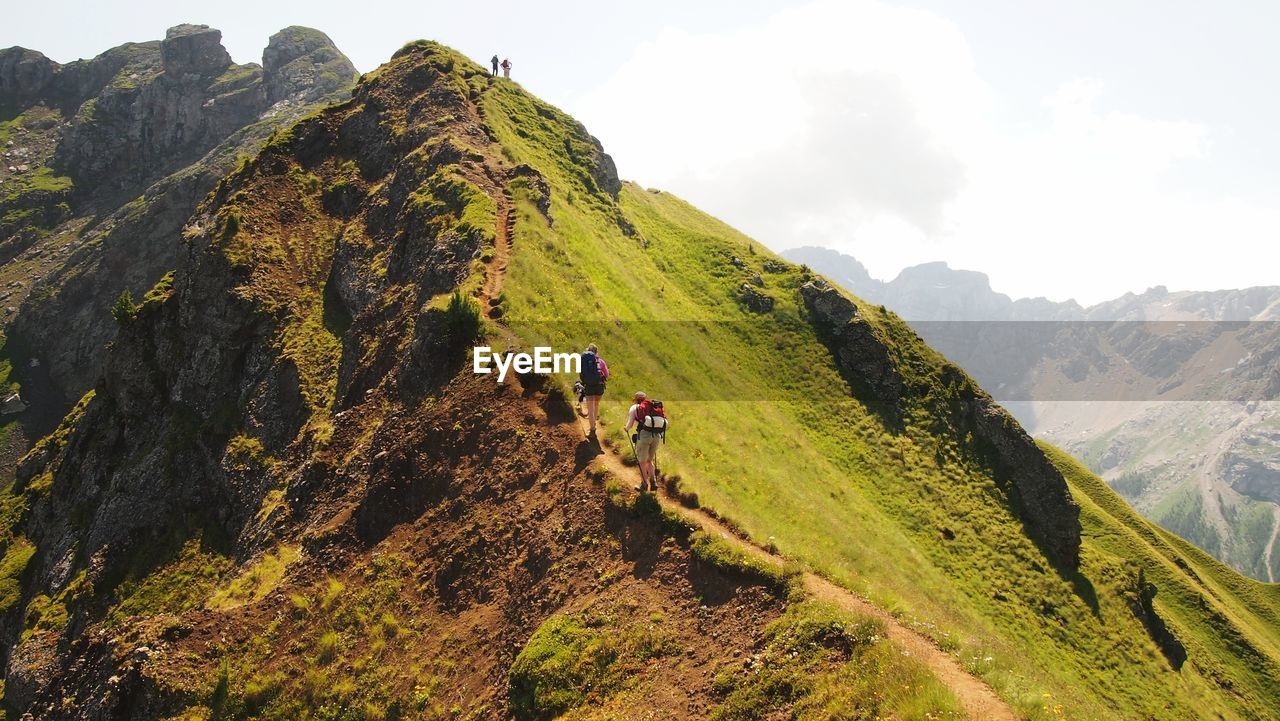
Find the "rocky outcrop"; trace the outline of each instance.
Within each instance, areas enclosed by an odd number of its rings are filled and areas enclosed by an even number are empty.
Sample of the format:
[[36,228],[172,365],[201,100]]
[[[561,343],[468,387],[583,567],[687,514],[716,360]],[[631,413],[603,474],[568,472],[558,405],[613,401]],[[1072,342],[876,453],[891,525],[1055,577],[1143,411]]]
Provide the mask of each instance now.
[[313,29],[299,26],[291,26],[272,35],[263,53],[262,64],[264,72],[267,101],[273,104],[289,99],[305,101],[324,95],[343,92],[350,88],[354,78],[357,74],[350,62],[336,47],[326,34]]
[[1012,496],[1033,538],[1038,541],[1051,560],[1061,568],[1074,569],[1078,567],[1082,528],[1079,521],[1080,507],[1071,497],[1064,478],[1015,419],[986,394],[975,388],[963,394],[963,419],[972,430],[976,442],[987,450],[998,480],[1006,480],[1013,488]]
[[1157,594],[1157,587],[1145,579],[1145,570],[1139,568],[1136,574],[1128,579],[1127,587],[1122,586],[1124,595],[1132,611],[1142,623],[1173,669],[1180,670],[1188,658],[1186,647],[1171,629],[1155,607],[1153,602]]
[[[952,365],[944,370],[943,385],[957,394],[958,416],[955,421],[961,433],[969,432],[988,461],[998,481],[1009,490],[1010,499],[1027,528],[1054,564],[1066,570],[1078,568],[1081,537],[1079,506],[1071,497],[1064,478],[1012,416]],[[853,301],[820,279],[804,284],[799,291],[815,328],[831,350],[836,365],[858,396],[896,420],[910,403],[920,402],[936,388],[910,388],[892,349],[892,341],[881,335]]]
[[903,392],[903,380],[889,354],[885,343],[861,314],[855,304],[833,287],[817,279],[801,286],[800,293],[816,330],[828,345],[841,372],[864,399],[889,410],[897,416]]
[[1242,444],[1238,451],[1223,453],[1220,471],[1224,480],[1237,492],[1252,499],[1280,505],[1280,458],[1272,455],[1280,445],[1280,433],[1262,433],[1246,439],[1254,441],[1252,445]]
[[188,74],[210,76],[218,75],[233,63],[230,56],[221,43],[221,32],[206,25],[184,24],[169,28],[161,45],[161,55],[163,68],[166,73],[179,76]]
[[591,174],[597,185],[607,193],[616,198],[621,190],[622,186],[615,163],[611,156],[605,152],[599,140],[593,136],[589,136],[591,143],[595,150]]
[[773,310],[775,302],[774,298],[759,290],[750,283],[742,283],[738,289],[738,299],[746,309],[755,313],[768,313]]
[[[60,397],[30,396],[32,403],[63,406],[90,388],[102,371],[102,350],[118,330],[105,309],[126,288],[137,299],[178,262],[180,229],[215,183],[248,155],[254,155],[271,133],[327,102],[346,97],[354,83],[355,69],[323,33],[294,26],[276,34],[263,54],[267,70],[255,64],[235,65],[221,43],[221,32],[205,26],[185,25],[172,28],[163,41],[125,44],[90,59],[59,66],[29,50],[0,50],[0,82],[17,90],[0,95],[0,103],[35,109],[52,121],[48,169],[67,178],[67,189],[40,206],[49,211],[27,216],[28,227],[0,229],[24,242],[0,244],[19,253],[41,237],[56,238],[61,255],[38,275],[31,293],[7,300],[19,308],[9,333],[16,343],[31,349],[61,392]],[[35,247],[29,253],[52,259],[54,254]],[[23,202],[38,199],[34,190]]]
[[0,49],[0,97],[16,99],[20,102],[40,95],[53,79],[58,65],[40,52],[19,47]]

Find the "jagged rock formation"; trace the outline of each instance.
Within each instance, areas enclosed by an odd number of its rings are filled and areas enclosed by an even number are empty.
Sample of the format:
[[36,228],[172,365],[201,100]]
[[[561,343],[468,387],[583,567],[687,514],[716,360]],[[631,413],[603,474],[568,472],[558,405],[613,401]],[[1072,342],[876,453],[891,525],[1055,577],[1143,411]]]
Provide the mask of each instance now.
[[811,311],[815,326],[824,337],[828,338],[838,365],[849,382],[856,388],[865,389],[865,396],[895,413],[899,413],[903,392],[903,380],[884,343],[851,301],[834,288],[821,281],[812,281],[803,285],[800,291],[807,308]]
[[346,57],[337,49],[326,35],[316,30],[299,26],[290,26],[272,35],[263,53],[262,63],[267,101],[273,105],[283,101],[308,102],[318,91],[322,93],[339,92],[348,88],[354,69]]
[[39,52],[23,48],[17,47],[0,51],[0,93],[19,102],[27,100],[39,94],[51,81],[56,71],[56,64]]
[[1198,320],[1227,321],[1280,319],[1280,286],[1201,292],[1186,291],[1172,292],[1163,286],[1157,286],[1140,293],[1130,293],[1086,308],[1073,300],[1057,302],[1040,297],[1014,299],[991,288],[988,276],[981,272],[951,268],[944,262],[934,262],[908,267],[890,282],[874,279],[856,258],[827,248],[802,247],[784,251],[783,256],[794,262],[806,264],[870,303],[884,304],[909,321],[1183,321]]
[[[125,44],[91,59],[60,65],[24,47],[0,50],[0,106],[13,112],[0,128],[7,145],[0,173],[0,282],[6,286],[8,353],[34,407],[27,418],[35,435],[48,431],[47,418],[60,415],[101,373],[102,350],[117,330],[106,310],[123,290],[140,296],[178,262],[179,230],[216,181],[259,147],[272,132],[322,104],[343,97],[355,82],[355,69],[321,32],[295,27],[276,33],[264,53],[264,64],[235,65],[221,43],[220,31],[199,24],[172,27],[163,41]],[[12,172],[7,168],[14,157],[25,161]]]
[[[1045,546],[1051,558],[1064,569],[1078,568],[1081,534],[1078,504],[1072,500],[1063,477],[1015,420],[969,379],[957,370],[944,383],[960,395],[958,427],[969,432],[989,458],[999,477],[1010,482],[1017,492],[1012,494],[1020,515],[1037,540]],[[923,398],[931,389],[909,387],[884,338],[851,300],[823,281],[810,281],[799,290],[820,334],[825,337],[845,378],[868,400],[895,415],[901,414],[910,396]]]
[[196,75],[216,75],[232,64],[229,53],[221,46],[221,32],[204,25],[183,24],[167,29],[165,40],[161,44],[161,59],[165,73],[178,77],[189,74]]

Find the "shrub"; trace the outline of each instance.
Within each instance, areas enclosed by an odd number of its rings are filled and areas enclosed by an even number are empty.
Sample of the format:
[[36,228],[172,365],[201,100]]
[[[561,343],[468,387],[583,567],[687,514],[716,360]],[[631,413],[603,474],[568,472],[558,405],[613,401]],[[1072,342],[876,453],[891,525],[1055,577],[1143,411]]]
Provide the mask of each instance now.
[[479,307],[475,302],[463,295],[460,290],[455,290],[450,299],[445,312],[446,323],[451,341],[459,345],[465,344],[479,337],[481,328],[481,312]]
[[116,300],[111,307],[110,312],[115,321],[122,326],[127,324],[136,318],[138,311],[131,294],[129,290],[125,289]]
[[336,631],[330,630],[321,635],[317,643],[317,661],[321,664],[328,664],[337,658],[340,645],[340,637]]

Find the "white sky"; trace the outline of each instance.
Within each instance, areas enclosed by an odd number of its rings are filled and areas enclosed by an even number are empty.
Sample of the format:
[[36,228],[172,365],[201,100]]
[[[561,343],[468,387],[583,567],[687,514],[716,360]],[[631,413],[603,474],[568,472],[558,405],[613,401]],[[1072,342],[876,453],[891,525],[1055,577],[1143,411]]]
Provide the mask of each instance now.
[[516,80],[580,118],[614,156],[624,177],[677,193],[779,250],[808,243],[853,253],[878,277],[890,278],[906,265],[940,259],[989,274],[996,289],[1015,296],[1040,295],[1089,303],[1162,283],[1178,290],[1280,284],[1280,47],[1273,38],[1280,19],[1279,3],[988,0],[675,2],[660,0],[618,7],[596,2],[242,2],[76,2],[18,3],[4,11],[0,47],[24,44],[62,62],[92,55],[124,41],[154,39],[179,21],[217,26],[236,61],[258,60],[268,35],[287,24],[307,25],[327,32],[361,70],[371,70],[410,38],[433,37],[484,61],[495,51],[512,58]]

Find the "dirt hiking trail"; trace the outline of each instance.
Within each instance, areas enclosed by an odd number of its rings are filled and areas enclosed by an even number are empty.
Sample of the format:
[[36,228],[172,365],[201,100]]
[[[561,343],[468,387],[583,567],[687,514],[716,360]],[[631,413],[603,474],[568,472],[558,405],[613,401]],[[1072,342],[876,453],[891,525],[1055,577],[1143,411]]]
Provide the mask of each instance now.
[[[914,657],[926,666],[930,672],[952,691],[968,716],[976,721],[1016,721],[1023,718],[1012,710],[985,682],[966,671],[955,657],[940,648],[929,638],[905,626],[891,614],[858,595],[812,572],[803,572],[802,579],[805,589],[815,598],[831,603],[851,613],[876,619],[882,623],[887,637],[906,655]],[[678,514],[706,532],[713,534],[753,557],[776,566],[784,565],[786,560],[742,538],[717,519],[700,510],[688,508],[660,492],[657,496],[662,508]],[[596,459],[632,492],[639,481],[638,469],[625,465],[618,453],[603,447]],[[585,433],[587,429],[584,419],[579,418],[579,427]]]

